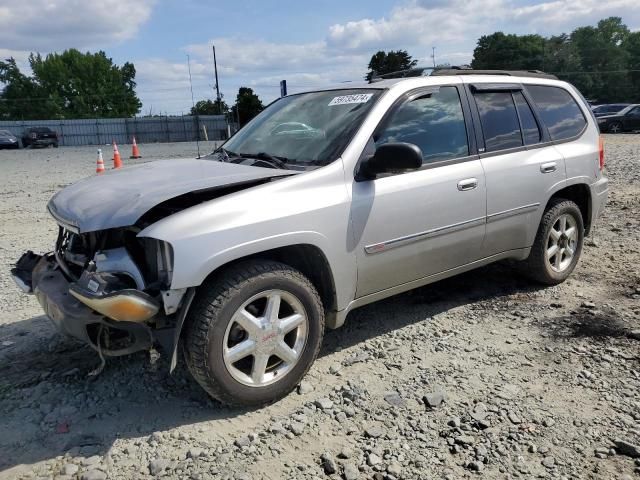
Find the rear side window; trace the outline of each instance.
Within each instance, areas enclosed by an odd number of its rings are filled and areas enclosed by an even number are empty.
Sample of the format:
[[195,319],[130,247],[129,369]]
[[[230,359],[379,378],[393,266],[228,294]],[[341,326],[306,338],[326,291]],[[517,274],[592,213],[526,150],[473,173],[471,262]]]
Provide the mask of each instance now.
[[517,109],[521,124],[524,141],[525,145],[530,145],[538,143],[541,139],[541,134],[539,128],[532,111],[523,94],[519,91],[513,92],[513,96]]
[[514,102],[510,91],[501,91],[499,92],[479,92],[474,95],[480,116],[482,130],[484,135],[486,151],[489,152],[524,146],[523,143],[518,116]]
[[460,98],[456,87],[444,86],[434,93],[429,93],[410,100],[400,106],[385,124],[381,132],[374,137],[376,145],[393,142],[406,142],[414,144],[421,148],[423,155],[423,164],[467,156],[469,152],[466,129]]
[[527,89],[530,93],[538,109],[542,120],[548,129],[550,135],[553,140],[562,140],[574,137],[580,134],[586,126],[586,120],[580,108],[575,100],[567,91],[562,88],[550,86],[532,85],[527,85]]

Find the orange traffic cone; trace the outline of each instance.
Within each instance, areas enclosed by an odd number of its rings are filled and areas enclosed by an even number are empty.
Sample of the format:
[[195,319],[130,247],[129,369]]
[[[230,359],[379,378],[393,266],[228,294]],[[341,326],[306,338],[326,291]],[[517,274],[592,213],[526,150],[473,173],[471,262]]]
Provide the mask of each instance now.
[[142,158],[139,151],[136,141],[135,136],[133,137],[132,150],[132,155],[128,158],[133,159],[137,159]]
[[97,152],[98,156],[97,159],[96,174],[100,174],[105,172],[105,168],[101,149],[98,149]]
[[113,162],[113,167],[114,169],[121,168],[122,166],[122,162],[121,157],[114,139],[113,144],[113,149],[114,153]]

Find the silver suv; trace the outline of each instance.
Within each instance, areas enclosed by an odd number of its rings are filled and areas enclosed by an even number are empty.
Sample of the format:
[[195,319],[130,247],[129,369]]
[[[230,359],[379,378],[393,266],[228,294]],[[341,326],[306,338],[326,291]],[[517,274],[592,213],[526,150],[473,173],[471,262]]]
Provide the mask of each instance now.
[[534,280],[551,285],[563,282],[577,265],[584,241],[605,203],[608,189],[601,141],[595,119],[580,93],[571,85],[539,72],[482,72],[450,70],[412,78],[393,78],[290,95],[274,102],[221,147],[203,159],[156,161],[81,180],[57,193],[47,205],[60,230],[53,252],[42,256],[27,251],[12,271],[22,290],[34,293],[53,322],[64,332],[87,343],[104,356],[122,355],[158,344],[169,354],[173,370],[180,347],[190,372],[209,394],[225,403],[252,405],[268,403],[286,395],[300,382],[319,352],[325,327],[339,328],[353,308],[503,259],[521,260]]

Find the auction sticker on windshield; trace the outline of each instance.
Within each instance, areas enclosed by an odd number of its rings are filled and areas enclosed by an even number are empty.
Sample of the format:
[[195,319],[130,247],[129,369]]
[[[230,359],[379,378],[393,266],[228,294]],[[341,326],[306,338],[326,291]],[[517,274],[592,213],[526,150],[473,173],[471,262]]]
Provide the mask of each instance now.
[[350,104],[367,103],[373,96],[372,92],[367,94],[357,94],[340,96],[334,97],[328,105],[330,106]]

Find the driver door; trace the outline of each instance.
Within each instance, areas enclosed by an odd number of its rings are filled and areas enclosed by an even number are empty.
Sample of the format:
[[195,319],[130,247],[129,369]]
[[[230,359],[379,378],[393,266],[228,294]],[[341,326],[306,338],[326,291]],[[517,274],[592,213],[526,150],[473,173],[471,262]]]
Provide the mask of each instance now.
[[637,106],[628,112],[624,119],[625,126],[625,130],[640,130],[640,106]]
[[468,103],[464,91],[455,86],[443,86],[438,88],[413,92],[395,105],[372,139],[375,145],[391,142],[406,142],[418,145],[423,153],[423,165],[421,169],[404,173],[386,175],[372,180],[354,181],[352,203],[352,222],[357,248],[358,279],[356,296],[361,297],[414,281],[469,263],[479,258],[485,231],[486,199],[484,171],[475,151],[475,142],[471,134]]

